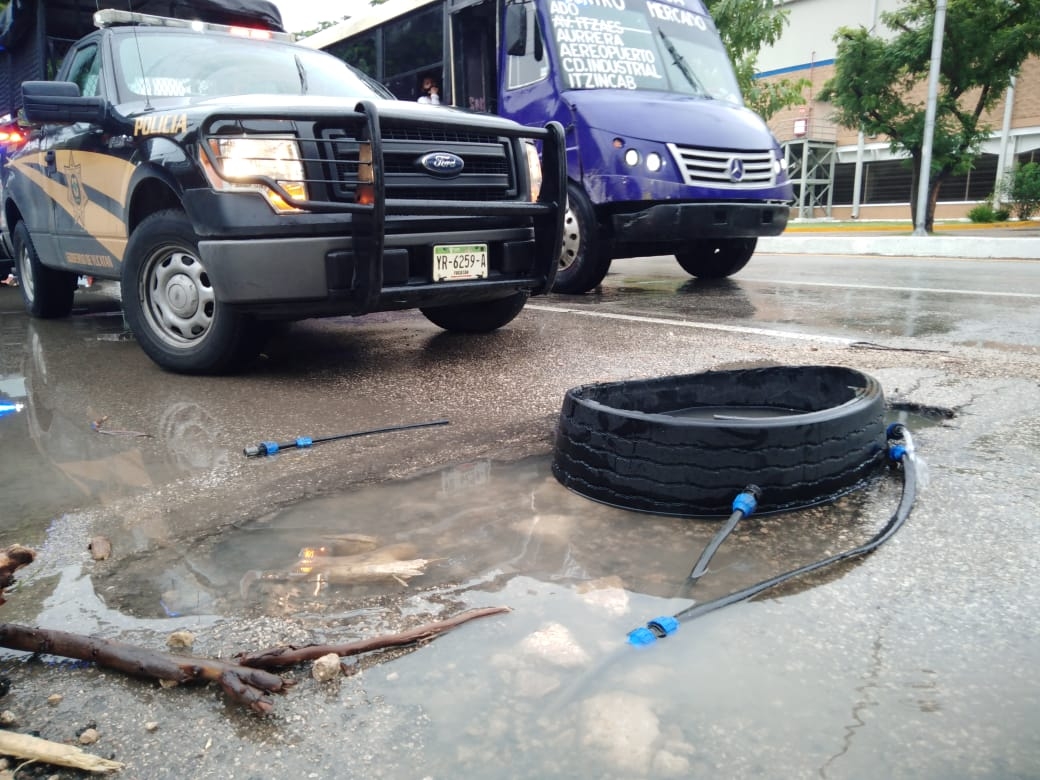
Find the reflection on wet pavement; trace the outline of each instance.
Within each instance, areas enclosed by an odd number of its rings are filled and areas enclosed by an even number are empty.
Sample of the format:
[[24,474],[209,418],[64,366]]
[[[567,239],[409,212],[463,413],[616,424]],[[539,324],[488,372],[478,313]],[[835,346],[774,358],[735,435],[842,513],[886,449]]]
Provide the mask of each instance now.
[[[633,513],[591,502],[562,488],[552,476],[546,457],[511,463],[483,461],[453,466],[435,474],[301,503],[269,514],[164,560],[161,552],[128,564],[109,584],[109,603],[142,618],[199,613],[336,616],[370,605],[388,607],[427,591],[448,592],[467,582],[504,582],[521,575],[542,581],[572,584],[608,579],[624,590],[669,599],[679,594],[691,563],[718,528],[715,522]],[[885,514],[892,487],[881,481],[830,505],[791,514],[757,518],[741,526],[717,554],[697,593],[699,599],[716,597],[866,540]],[[377,572],[368,565],[371,555],[381,553],[384,566]]]
[[[115,303],[97,293],[68,321],[30,320],[22,314],[0,314],[0,336],[4,342],[0,358],[0,395],[19,401],[20,411],[0,418],[0,488],[9,518],[47,518],[69,508],[101,505],[153,488],[183,474],[221,467],[228,461],[229,449],[218,440],[220,426],[192,388],[179,396],[171,390],[164,401],[143,403],[142,379],[124,375],[115,380],[106,373],[111,365],[110,338],[125,336],[122,318]],[[25,538],[23,527],[0,528],[3,537]],[[158,415],[141,416],[148,409],[158,409]],[[137,349],[133,342],[126,342],[126,351]]]
[[[593,294],[581,296],[554,296],[554,304],[581,309],[614,309],[622,306],[627,313],[725,323],[822,334],[841,334],[856,338],[942,338],[955,343],[1005,349],[1040,346],[1040,322],[1036,314],[1036,302],[1029,297],[1018,297],[1012,292],[1002,299],[997,293],[972,297],[941,289],[897,288],[867,292],[873,285],[857,288],[853,280],[847,280],[848,286],[792,282],[778,283],[745,279],[742,275],[722,280],[685,279],[671,275],[642,274],[637,277],[621,273],[611,274]],[[994,307],[1001,307],[1003,325],[996,331],[993,326]]]

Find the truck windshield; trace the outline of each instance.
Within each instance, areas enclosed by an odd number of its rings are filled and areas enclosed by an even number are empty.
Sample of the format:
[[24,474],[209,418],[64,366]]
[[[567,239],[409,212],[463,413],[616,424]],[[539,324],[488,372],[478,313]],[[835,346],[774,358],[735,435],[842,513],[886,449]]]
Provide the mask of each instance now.
[[224,97],[247,94],[310,95],[357,98],[392,97],[383,87],[331,55],[289,44],[186,33],[164,31],[160,33],[120,36],[116,60],[121,93],[126,100],[168,97]]
[[728,56],[711,20],[700,13],[659,0],[553,0],[550,5],[551,42],[555,49],[565,89],[616,89],[667,92],[719,99],[743,104]]

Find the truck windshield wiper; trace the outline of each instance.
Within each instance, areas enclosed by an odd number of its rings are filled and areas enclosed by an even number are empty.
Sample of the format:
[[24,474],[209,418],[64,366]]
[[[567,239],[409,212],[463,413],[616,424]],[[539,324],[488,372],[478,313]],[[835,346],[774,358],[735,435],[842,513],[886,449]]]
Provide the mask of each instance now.
[[307,76],[306,71],[299,55],[294,55],[294,58],[301,86],[302,94],[307,94],[308,90]]
[[710,97],[707,91],[691,69],[686,61],[676,48],[670,38],[658,26],[657,31],[670,55],[672,56],[674,63],[695,92],[707,97]]

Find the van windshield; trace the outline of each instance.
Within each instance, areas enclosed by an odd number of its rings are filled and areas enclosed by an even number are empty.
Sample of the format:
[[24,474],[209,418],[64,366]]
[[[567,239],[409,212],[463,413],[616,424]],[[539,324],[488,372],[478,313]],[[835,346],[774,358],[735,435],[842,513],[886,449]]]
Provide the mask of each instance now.
[[121,36],[117,49],[117,67],[120,92],[127,101],[145,97],[226,97],[251,94],[308,95],[357,98],[392,97],[383,87],[331,55],[295,45],[188,32],[166,31],[145,34]]
[[742,105],[739,88],[725,49],[710,18],[685,8],[656,0],[554,0],[550,4],[551,41],[555,49],[565,89],[617,89],[666,92],[721,99]]

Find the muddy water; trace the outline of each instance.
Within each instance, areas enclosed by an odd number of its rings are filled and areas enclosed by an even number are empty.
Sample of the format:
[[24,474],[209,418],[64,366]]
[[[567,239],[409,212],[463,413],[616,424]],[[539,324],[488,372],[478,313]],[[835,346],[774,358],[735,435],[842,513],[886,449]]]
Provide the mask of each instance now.
[[[180,551],[154,551],[105,588],[104,605],[141,630],[175,618],[206,626],[217,617],[254,619],[291,618],[312,633],[315,641],[346,641],[387,631],[386,626],[435,620],[477,606],[507,606],[511,613],[475,621],[413,652],[376,654],[361,659],[362,671],[314,699],[313,690],[292,693],[310,700],[309,728],[333,728],[362,749],[369,762],[354,777],[686,777],[724,770],[726,763],[751,761],[732,743],[752,712],[778,700],[806,707],[805,725],[819,724],[827,685],[853,685],[827,650],[808,668],[797,650],[791,655],[770,637],[793,632],[772,601],[737,606],[700,619],[658,646],[638,650],[625,644],[626,633],[648,620],[725,593],[863,542],[887,519],[898,498],[899,482],[885,477],[829,506],[746,521],[722,547],[693,593],[683,592],[683,580],[719,523],[633,513],[591,502],[562,488],[551,475],[548,456],[507,463],[485,460],[454,465],[416,478],[298,503]],[[382,546],[409,546],[425,563],[425,573],[400,582],[336,583],[301,573],[301,551],[355,544],[360,535]],[[773,597],[790,598],[870,564],[863,561],[784,588]],[[756,655],[765,651],[791,673],[782,690],[756,672]],[[310,745],[306,756],[319,777],[333,777],[334,753]],[[781,735],[770,740],[772,750],[798,725],[797,708],[774,713]],[[817,745],[820,765],[842,749],[839,743]],[[744,765],[737,774],[770,776],[767,768]],[[811,635],[811,620],[794,630]],[[711,700],[710,714],[697,703]]]
[[[136,586],[115,597],[121,610],[143,618],[207,613],[280,615],[347,614],[370,602],[379,605],[431,591],[467,590],[475,582],[499,586],[518,576],[573,585],[588,583],[682,601],[682,580],[700,551],[717,530],[717,522],[636,513],[595,503],[562,487],[551,474],[549,456],[508,463],[485,460],[455,465],[425,476],[300,503],[240,525],[217,538],[202,540],[164,564],[161,551],[128,568],[125,574]],[[869,537],[880,516],[867,511],[882,483],[829,506],[747,522],[717,554],[708,577],[697,587],[706,599],[827,555],[846,542]],[[359,580],[348,564],[337,577],[337,568],[320,565],[330,557],[358,555],[374,548],[388,550],[392,559],[423,562],[418,576],[412,570]]]

